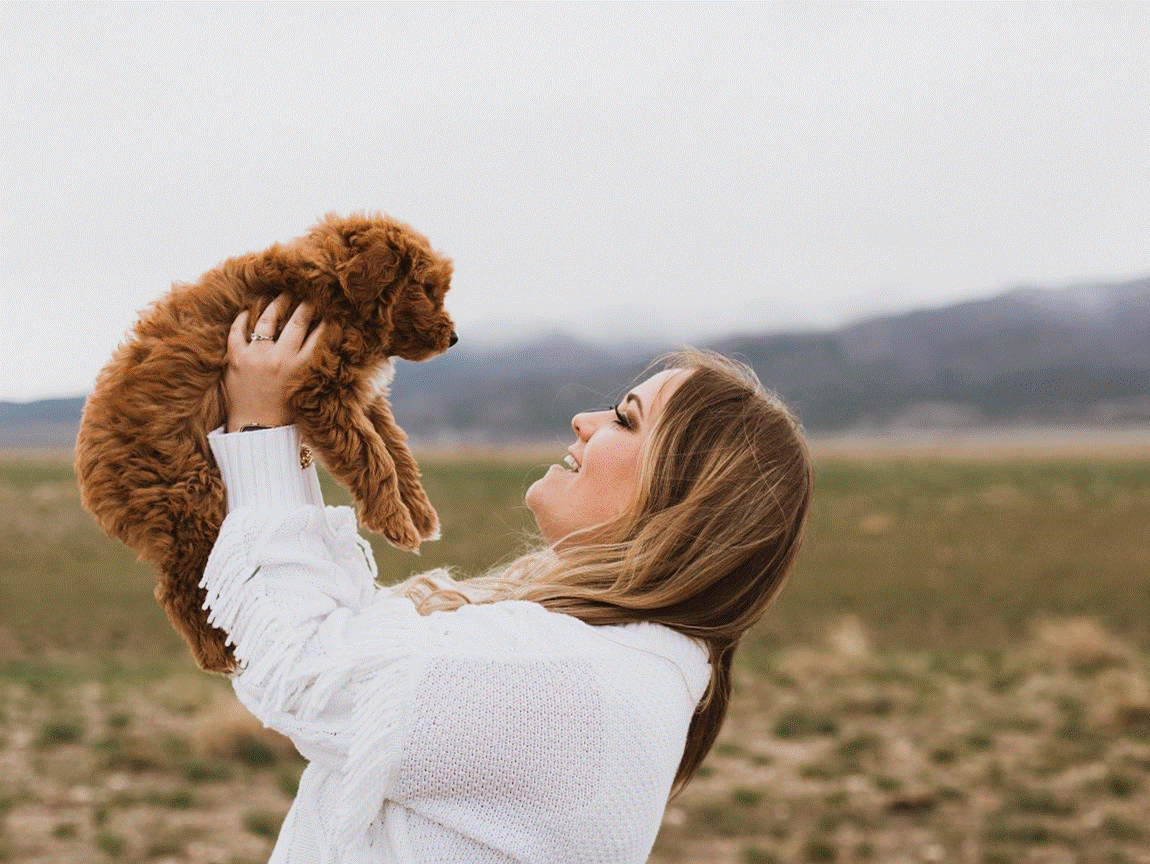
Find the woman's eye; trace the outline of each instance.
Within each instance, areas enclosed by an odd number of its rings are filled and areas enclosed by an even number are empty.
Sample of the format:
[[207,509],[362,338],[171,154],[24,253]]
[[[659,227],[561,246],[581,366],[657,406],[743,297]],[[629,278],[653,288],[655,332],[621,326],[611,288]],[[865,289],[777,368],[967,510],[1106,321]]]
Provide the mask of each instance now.
[[611,410],[615,413],[616,417],[615,423],[625,428],[630,428],[630,423],[625,415],[622,414],[619,410],[618,404],[611,406]]

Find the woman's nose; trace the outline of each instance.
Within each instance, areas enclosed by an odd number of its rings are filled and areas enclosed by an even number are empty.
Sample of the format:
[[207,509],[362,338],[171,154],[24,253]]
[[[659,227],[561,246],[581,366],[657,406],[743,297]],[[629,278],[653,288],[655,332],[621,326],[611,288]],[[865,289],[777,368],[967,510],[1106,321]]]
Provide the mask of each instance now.
[[574,432],[579,439],[585,441],[588,439],[594,430],[593,415],[589,412],[582,412],[573,416],[571,423]]

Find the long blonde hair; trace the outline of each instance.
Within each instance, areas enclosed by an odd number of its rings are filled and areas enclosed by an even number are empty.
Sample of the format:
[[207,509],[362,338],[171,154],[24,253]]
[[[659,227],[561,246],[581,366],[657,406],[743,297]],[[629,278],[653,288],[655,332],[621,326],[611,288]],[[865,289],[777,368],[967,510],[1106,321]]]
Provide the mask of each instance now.
[[694,714],[672,792],[676,796],[693,777],[718,735],[730,700],[732,656],[741,638],[769,607],[785,583],[801,541],[812,490],[812,465],[799,422],[777,398],[765,390],[750,367],[714,352],[690,349],[662,357],[655,364],[690,372],[668,398],[641,453],[637,496],[619,517],[574,535],[558,546],[539,548],[484,576],[457,582],[416,577],[399,586],[425,613],[472,603],[512,599],[532,601],[598,626],[646,621],[658,622],[707,644],[712,670],[711,681]]

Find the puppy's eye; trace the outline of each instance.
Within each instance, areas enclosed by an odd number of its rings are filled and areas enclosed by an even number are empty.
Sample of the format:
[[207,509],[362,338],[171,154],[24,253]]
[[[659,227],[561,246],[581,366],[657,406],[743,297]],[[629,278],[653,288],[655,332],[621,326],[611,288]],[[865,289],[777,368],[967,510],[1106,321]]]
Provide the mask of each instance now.
[[428,299],[434,302],[436,299],[435,292],[434,288],[430,285],[424,285],[423,288],[424,292]]

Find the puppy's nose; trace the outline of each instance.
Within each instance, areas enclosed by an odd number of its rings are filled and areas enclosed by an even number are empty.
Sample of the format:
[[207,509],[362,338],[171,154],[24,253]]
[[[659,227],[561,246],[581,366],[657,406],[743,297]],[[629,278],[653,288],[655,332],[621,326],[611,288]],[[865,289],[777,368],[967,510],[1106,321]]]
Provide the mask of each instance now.
[[459,338],[455,331],[452,331],[449,340],[449,347],[454,346],[459,340]]

